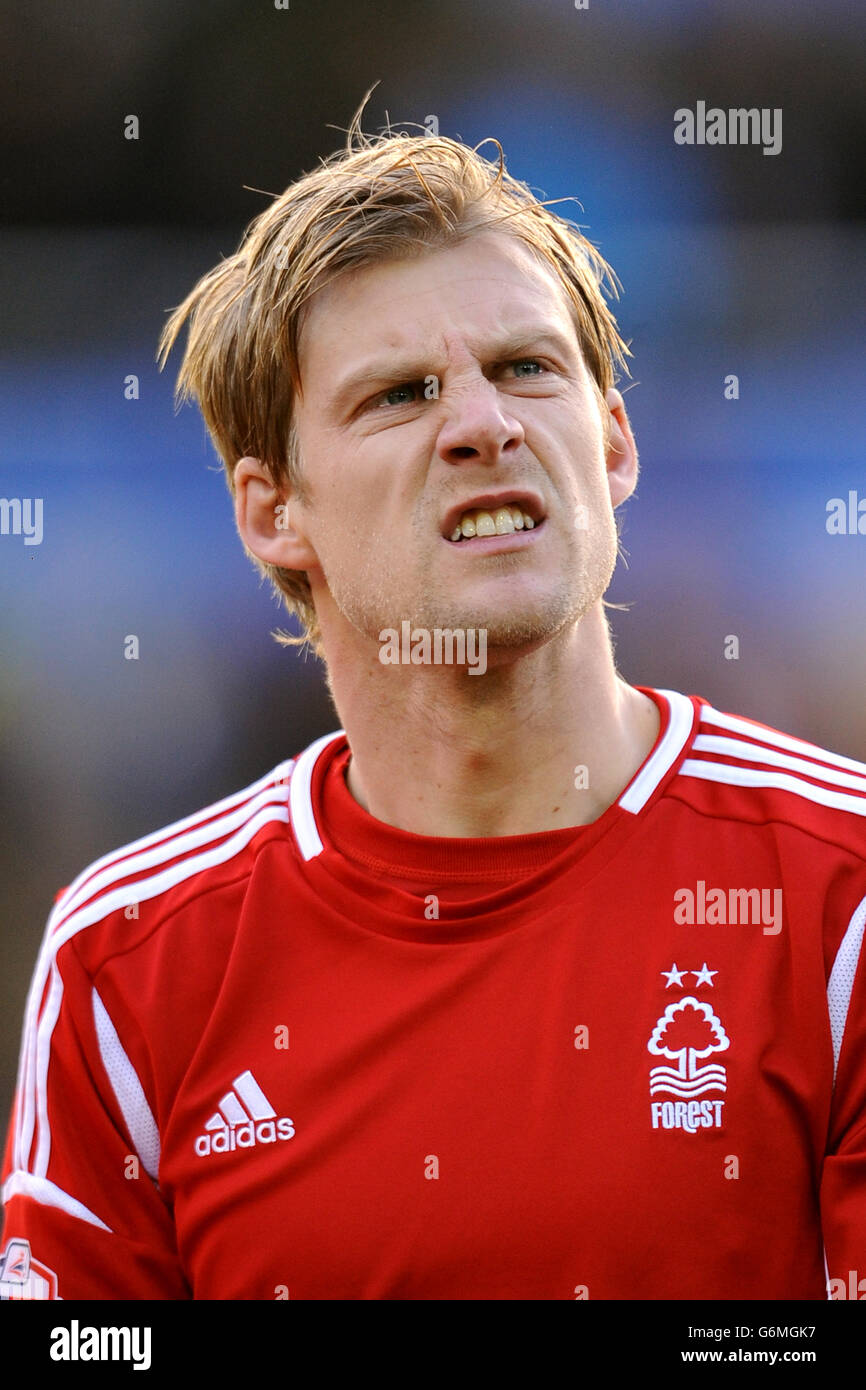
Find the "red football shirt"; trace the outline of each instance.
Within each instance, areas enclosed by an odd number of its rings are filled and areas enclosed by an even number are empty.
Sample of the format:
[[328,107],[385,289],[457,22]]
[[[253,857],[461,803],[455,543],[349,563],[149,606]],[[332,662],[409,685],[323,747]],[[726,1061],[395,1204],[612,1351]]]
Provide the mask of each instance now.
[[6,1219],[0,1258],[1,1296],[115,1299],[820,1299],[866,1293],[866,974],[860,950],[866,912],[866,766],[676,692],[640,688],[660,706],[661,728],[654,748],[622,794],[595,823],[574,829],[484,840],[421,837],[378,823],[354,802],[344,781],[349,748],[341,732],[319,741],[242,792],[98,860],[59,896],[49,920],[28,1003],[18,1083],[3,1172]]

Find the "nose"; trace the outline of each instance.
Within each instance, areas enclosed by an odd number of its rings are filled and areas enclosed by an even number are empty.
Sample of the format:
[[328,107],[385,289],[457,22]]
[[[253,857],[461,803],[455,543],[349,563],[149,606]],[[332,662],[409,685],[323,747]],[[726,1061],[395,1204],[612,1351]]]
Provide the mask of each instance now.
[[437,440],[437,452],[446,463],[455,464],[468,460],[474,460],[495,465],[504,455],[517,452],[526,439],[521,423],[503,408],[503,399],[495,385],[483,377],[453,389],[448,411]]

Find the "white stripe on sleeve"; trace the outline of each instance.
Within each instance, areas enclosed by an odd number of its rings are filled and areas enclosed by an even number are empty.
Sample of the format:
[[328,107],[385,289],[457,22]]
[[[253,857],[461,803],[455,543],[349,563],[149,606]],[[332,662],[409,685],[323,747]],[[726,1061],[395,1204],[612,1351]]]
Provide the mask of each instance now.
[[157,1126],[139,1078],[127,1054],[123,1048],[113,1023],[95,987],[92,992],[93,1012],[101,1057],[122,1113],[134,1147],[145,1170],[154,1182],[158,1182],[158,1171],[160,1155],[160,1140]]
[[840,1055],[856,970],[858,963],[866,921],[866,897],[863,898],[853,914],[836,956],[830,976],[827,992],[834,1054],[834,1082]]
[[19,1170],[10,1175],[3,1188],[3,1203],[7,1203],[16,1195],[26,1196],[43,1205],[58,1208],[75,1217],[106,1231],[111,1232],[111,1228],[79,1201],[47,1179]]

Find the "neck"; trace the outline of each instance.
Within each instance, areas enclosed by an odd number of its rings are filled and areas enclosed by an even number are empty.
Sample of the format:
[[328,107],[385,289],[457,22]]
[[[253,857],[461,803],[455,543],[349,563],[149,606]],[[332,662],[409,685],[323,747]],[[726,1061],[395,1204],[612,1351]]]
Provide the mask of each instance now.
[[483,676],[450,666],[382,665],[355,633],[336,643],[324,637],[332,694],[352,751],[347,784],[356,801],[375,818],[398,828],[426,836],[475,837],[519,835],[591,823],[616,800],[648,754],[658,734],[659,716],[655,704],[616,674],[607,624],[600,601],[576,626],[529,654],[505,659],[498,652]]

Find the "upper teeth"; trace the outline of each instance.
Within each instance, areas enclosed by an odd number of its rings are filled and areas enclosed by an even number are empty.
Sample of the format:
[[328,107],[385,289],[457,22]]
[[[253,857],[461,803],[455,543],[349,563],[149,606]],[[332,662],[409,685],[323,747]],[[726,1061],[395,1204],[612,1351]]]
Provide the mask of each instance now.
[[516,504],[506,504],[492,512],[482,509],[469,509],[463,514],[451,535],[451,541],[458,541],[463,538],[482,537],[510,534],[516,530],[534,529],[535,523],[531,516]]

